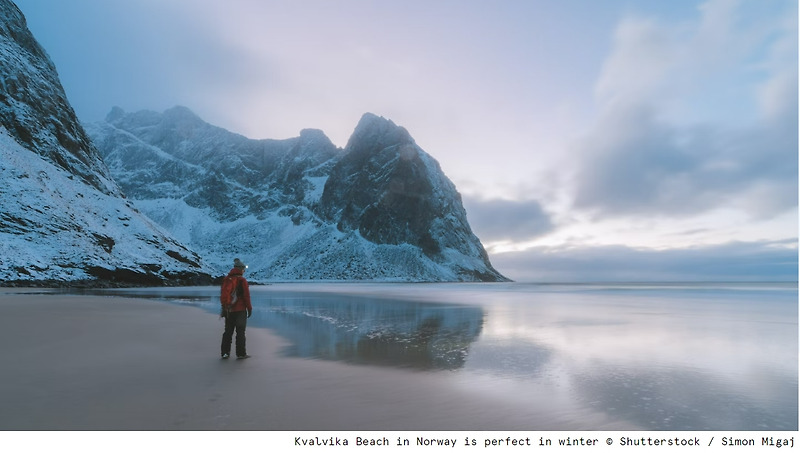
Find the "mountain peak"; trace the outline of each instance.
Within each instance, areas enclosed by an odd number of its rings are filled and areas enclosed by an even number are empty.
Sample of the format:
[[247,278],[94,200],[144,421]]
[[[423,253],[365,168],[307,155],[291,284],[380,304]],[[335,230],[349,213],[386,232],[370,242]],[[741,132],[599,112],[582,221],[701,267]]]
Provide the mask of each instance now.
[[110,112],[106,115],[105,120],[105,121],[110,123],[115,121],[123,117],[126,113],[122,108],[118,106],[114,106]]
[[197,121],[203,122],[203,120],[191,110],[187,107],[178,105],[164,111],[163,115],[167,118],[172,119],[181,119]]
[[347,144],[346,148],[352,152],[362,152],[368,150],[364,148],[375,149],[382,149],[393,145],[410,144],[414,144],[414,141],[406,129],[397,125],[392,121],[383,117],[370,113],[365,113],[360,120]]
[[323,131],[319,129],[307,128],[300,131],[300,138],[311,141],[312,140],[325,140],[325,141],[329,140]]
[[[410,281],[493,281],[506,279],[494,269],[478,239],[471,232],[458,193],[434,159],[416,145],[406,129],[385,118],[369,113],[363,115],[345,149],[336,148],[320,129],[303,129],[297,138],[278,140],[251,140],[209,125],[197,130],[189,124],[159,120],[156,113],[127,114],[112,127],[91,127],[106,156],[106,161],[125,191],[148,215],[182,241],[201,252],[205,260],[224,272],[233,251],[249,262],[253,281],[324,279],[382,279]],[[173,115],[188,114],[184,108],[175,108]]]
[[365,127],[369,125],[373,125],[386,124],[395,127],[397,126],[390,120],[382,116],[380,116],[370,112],[367,112],[362,115],[357,125],[357,129],[361,127]]

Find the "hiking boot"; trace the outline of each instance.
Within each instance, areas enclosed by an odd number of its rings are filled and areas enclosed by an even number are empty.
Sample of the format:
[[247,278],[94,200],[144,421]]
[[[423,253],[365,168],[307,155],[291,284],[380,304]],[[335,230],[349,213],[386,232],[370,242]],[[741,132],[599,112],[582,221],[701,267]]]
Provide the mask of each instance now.
[[226,353],[227,354],[222,354],[221,358],[223,359],[227,359],[231,356],[230,355]]

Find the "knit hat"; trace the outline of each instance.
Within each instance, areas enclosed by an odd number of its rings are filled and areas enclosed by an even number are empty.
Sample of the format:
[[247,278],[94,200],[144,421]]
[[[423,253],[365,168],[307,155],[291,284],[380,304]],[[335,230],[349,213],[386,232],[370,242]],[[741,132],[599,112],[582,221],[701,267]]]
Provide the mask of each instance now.
[[247,267],[239,258],[235,258],[234,261],[234,267],[237,268],[246,269]]

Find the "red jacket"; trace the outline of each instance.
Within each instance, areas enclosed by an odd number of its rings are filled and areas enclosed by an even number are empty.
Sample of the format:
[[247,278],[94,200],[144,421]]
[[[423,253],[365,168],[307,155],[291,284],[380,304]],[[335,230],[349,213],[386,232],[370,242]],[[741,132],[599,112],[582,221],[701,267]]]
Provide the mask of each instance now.
[[[252,311],[252,308],[249,290],[249,286],[247,281],[243,276],[243,270],[238,268],[234,268],[230,270],[227,278],[233,278],[235,284],[237,289],[237,301],[231,306],[230,310],[231,312]],[[225,285],[223,282],[223,288]]]

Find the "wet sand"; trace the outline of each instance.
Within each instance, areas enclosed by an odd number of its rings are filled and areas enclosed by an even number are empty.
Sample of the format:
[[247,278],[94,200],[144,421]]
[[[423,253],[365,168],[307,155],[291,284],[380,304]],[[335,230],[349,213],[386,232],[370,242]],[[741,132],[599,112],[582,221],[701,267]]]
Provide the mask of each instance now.
[[487,396],[473,395],[455,386],[447,371],[433,373],[283,357],[278,353],[285,341],[264,329],[248,328],[248,351],[253,357],[246,360],[221,360],[218,353],[223,320],[198,308],[138,299],[51,294],[8,288],[0,290],[0,334],[3,371],[0,375],[0,430],[249,430],[312,431],[367,430],[523,430],[552,428],[557,421],[532,418],[530,408],[492,402]]

